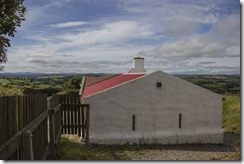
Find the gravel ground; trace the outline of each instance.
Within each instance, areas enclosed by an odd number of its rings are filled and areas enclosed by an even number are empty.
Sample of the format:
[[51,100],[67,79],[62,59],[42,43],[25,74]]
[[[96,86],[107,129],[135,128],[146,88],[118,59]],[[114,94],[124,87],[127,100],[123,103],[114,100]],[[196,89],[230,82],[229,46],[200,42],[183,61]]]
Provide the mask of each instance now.
[[240,157],[240,154],[237,154],[236,149],[239,146],[236,146],[240,138],[239,136],[232,133],[224,133],[224,144],[199,144],[177,145],[172,145],[158,146],[150,148],[150,146],[146,147],[139,155],[135,152],[131,153],[130,154],[132,160],[220,160],[218,159],[227,160],[232,160],[234,155],[234,159]]
[[[232,133],[224,132],[224,144],[193,144],[171,145],[150,145],[136,146],[136,149],[132,147],[128,147],[120,149],[118,148],[114,150],[111,147],[111,153],[116,157],[113,159],[121,159],[118,153],[122,153],[125,158],[122,158],[122,160],[179,160],[234,160],[240,160],[240,151],[239,154],[237,150],[241,151],[240,150],[240,136]],[[78,136],[74,135],[68,135],[68,137],[71,141],[74,140],[79,140]],[[86,148],[85,143],[83,143],[84,148]],[[96,149],[96,146],[93,147]],[[90,151],[91,147],[89,150]],[[102,148],[97,148],[100,149]],[[108,149],[103,149],[106,150]],[[100,155],[102,154],[97,154]]]

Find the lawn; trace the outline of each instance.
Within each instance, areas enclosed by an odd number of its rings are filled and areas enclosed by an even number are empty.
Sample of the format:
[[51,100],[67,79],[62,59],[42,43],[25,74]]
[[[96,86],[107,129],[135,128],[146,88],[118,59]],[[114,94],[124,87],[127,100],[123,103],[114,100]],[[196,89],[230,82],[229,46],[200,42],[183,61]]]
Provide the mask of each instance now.
[[223,129],[224,127],[225,131],[232,132],[239,135],[240,133],[240,96],[238,95],[224,95],[223,98]]
[[144,152],[140,146],[136,145],[130,146],[132,145],[110,145],[110,146],[94,144],[89,145],[89,147],[86,147],[86,145],[80,141],[80,139],[74,136],[70,135],[62,135],[61,137],[60,144],[60,148],[58,154],[58,159],[61,160],[130,160],[131,157],[140,156],[142,156]]

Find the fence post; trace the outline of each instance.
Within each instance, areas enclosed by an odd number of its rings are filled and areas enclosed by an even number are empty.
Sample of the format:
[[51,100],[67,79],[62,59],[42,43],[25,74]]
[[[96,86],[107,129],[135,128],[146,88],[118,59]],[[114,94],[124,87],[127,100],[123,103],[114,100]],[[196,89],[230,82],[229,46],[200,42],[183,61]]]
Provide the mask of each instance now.
[[54,121],[54,111],[53,109],[49,109],[49,126],[50,142],[50,158],[53,159],[56,157],[55,141],[55,136]]
[[86,109],[86,144],[88,147],[89,141],[89,105]]
[[23,134],[22,138],[23,136],[22,140],[23,138],[22,143],[23,141],[23,160],[34,160],[33,149],[32,134],[32,132],[31,131],[27,131]]

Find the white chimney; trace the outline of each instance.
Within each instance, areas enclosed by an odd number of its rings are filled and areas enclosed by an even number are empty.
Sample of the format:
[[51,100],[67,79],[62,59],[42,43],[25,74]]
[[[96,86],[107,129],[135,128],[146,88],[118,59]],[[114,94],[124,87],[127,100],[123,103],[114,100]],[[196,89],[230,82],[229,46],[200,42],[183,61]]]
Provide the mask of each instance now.
[[144,68],[144,58],[142,57],[135,57],[133,61],[133,67],[129,73],[146,73],[146,70]]

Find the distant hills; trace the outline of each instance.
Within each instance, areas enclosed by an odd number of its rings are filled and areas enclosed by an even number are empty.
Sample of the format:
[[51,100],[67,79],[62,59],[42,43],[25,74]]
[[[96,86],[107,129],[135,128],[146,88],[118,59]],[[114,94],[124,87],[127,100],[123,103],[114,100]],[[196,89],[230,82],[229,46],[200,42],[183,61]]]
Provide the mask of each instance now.
[[[31,78],[41,77],[46,76],[44,77],[53,76],[86,76],[93,76],[97,77],[104,76],[109,76],[114,75],[116,74],[108,73],[75,73],[49,73],[31,72],[0,72],[0,77],[33,77]],[[188,76],[205,76],[208,74],[172,74],[175,76],[183,76],[181,75]],[[214,75],[208,75],[211,76],[240,76],[240,74],[216,74]]]
[[85,74],[77,73],[48,73],[32,72],[13,72],[15,73],[11,72],[0,72],[0,77],[29,77],[27,78],[33,77],[31,78],[41,77],[46,76],[44,77],[53,76],[66,76],[64,77],[69,76],[96,76],[94,77],[103,76],[108,76],[113,75],[115,74],[103,73],[83,73]]

